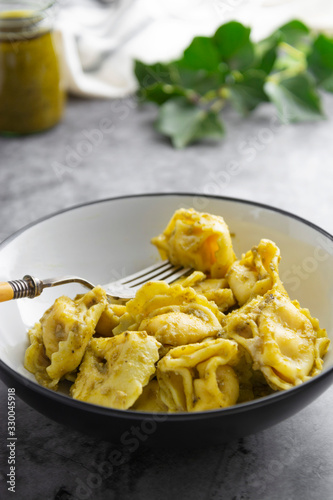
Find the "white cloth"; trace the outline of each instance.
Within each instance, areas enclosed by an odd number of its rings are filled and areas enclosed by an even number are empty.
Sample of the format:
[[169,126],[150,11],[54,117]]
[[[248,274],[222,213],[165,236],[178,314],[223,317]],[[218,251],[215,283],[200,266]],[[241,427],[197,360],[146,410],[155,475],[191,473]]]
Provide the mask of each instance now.
[[313,28],[333,32],[333,0],[116,0],[106,3],[96,0],[60,0],[56,26],[67,91],[74,94],[89,97],[117,98],[132,94],[136,88],[136,82],[133,70],[133,62],[135,58],[151,63],[157,61],[167,61],[179,57],[184,49],[196,35],[210,36],[222,24],[230,20],[235,19],[252,28],[252,36],[254,40],[263,38],[280,25],[294,18],[302,20]]

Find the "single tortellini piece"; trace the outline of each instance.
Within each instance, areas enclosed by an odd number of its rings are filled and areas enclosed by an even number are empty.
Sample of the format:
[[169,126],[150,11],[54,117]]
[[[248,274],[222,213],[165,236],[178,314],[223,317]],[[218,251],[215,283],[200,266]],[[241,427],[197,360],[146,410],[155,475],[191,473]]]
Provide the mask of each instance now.
[[127,331],[115,337],[106,337],[92,338],[80,366],[80,370],[75,382],[71,388],[71,394],[74,398],[91,403],[118,409],[127,409],[132,406],[142,393],[143,389],[154,375],[156,371],[155,364],[158,360],[160,343],[153,337],[149,336],[144,332]]
[[213,337],[222,331],[221,323],[223,316],[216,305],[208,300],[202,295],[197,294],[192,288],[185,288],[178,284],[170,285],[163,282],[149,282],[141,287],[134,298],[126,303],[126,313],[121,317],[119,325],[112,331],[116,335],[126,330],[145,331],[156,338],[160,343],[170,346],[174,346],[198,342],[208,337]]
[[279,279],[278,270],[278,266],[280,259],[280,251],[274,242],[266,239],[262,239],[259,244],[244,254],[241,259],[234,262],[228,272],[226,277],[233,293],[236,298],[239,305],[241,306],[258,295],[263,295],[268,291],[276,284],[282,285]]
[[317,320],[311,317],[309,312],[301,309],[296,301],[291,301],[286,292],[282,292],[277,284],[272,290],[266,293],[263,297],[259,296],[229,315],[226,320],[225,331],[227,336],[235,340],[248,351],[252,358],[254,370],[261,370],[268,384],[275,390],[288,389],[307,380],[319,371],[322,365],[322,358],[328,349],[329,343],[325,330],[320,329]]
[[40,321],[42,333],[42,339],[46,355],[50,360],[50,364],[46,369],[48,376],[57,382],[64,376],[77,368],[81,361],[89,341],[94,333],[98,321],[107,304],[106,293],[100,286],[95,288],[74,301],[66,296],[59,297],[55,302],[44,314]]
[[200,411],[231,406],[237,402],[239,391],[239,386],[237,376],[233,368],[239,361],[239,353],[237,343],[231,340],[219,338],[206,340],[200,343],[177,347],[171,350],[159,362],[157,366],[157,376],[160,388],[160,398],[170,411]]
[[313,328],[316,333],[315,348],[315,360],[313,368],[311,372],[311,377],[319,374],[323,367],[324,361],[323,359],[328,350],[330,345],[330,341],[328,337],[325,329],[320,328],[319,321],[317,318],[312,317],[310,311],[306,308],[302,308],[297,300],[293,300],[292,303],[311,323]]
[[214,357],[196,366],[200,378],[194,379],[194,391],[196,400],[193,411],[202,411],[219,408],[224,408],[236,404],[239,396],[239,383],[237,375],[232,367],[225,364],[224,359],[218,355]]
[[222,217],[205,213],[200,213],[192,209],[182,209],[176,211],[162,234],[152,239],[152,243],[157,247],[163,259],[169,259],[173,264],[191,268],[208,274],[213,278],[223,278],[231,265],[236,259],[233,249],[230,233],[227,225]]
[[43,343],[43,331],[40,323],[36,323],[33,328],[30,329],[28,333],[30,344],[25,353],[24,362],[24,367],[30,372],[34,374],[38,383],[50,389],[57,390],[58,381],[51,378],[48,374],[46,369],[51,363],[45,352],[45,347]]

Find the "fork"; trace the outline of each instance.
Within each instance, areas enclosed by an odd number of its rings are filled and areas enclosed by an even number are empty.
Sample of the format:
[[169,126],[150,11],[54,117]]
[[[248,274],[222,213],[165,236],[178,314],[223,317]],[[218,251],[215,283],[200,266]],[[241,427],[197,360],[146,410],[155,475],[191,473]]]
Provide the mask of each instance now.
[[[106,290],[108,298],[117,299],[130,299],[134,297],[138,289],[144,284],[150,281],[163,281],[169,284],[190,272],[192,269],[173,265],[167,260],[163,261],[120,279],[101,286]],[[42,280],[30,275],[25,275],[23,279],[4,282],[0,282],[0,302],[21,298],[34,298],[40,295],[45,288],[72,283],[79,283],[88,288],[93,289],[95,285],[85,279],[75,276],[66,276],[58,278],[50,278]]]

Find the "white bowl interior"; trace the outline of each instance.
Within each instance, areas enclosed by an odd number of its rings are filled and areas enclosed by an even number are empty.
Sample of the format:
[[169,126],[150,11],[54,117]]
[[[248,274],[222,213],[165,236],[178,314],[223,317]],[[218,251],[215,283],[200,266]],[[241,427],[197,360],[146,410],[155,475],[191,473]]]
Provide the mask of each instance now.
[[[232,234],[235,252],[239,256],[264,238],[272,239],[280,248],[282,257],[280,268],[280,275],[292,299],[298,299],[302,307],[307,307],[326,329],[333,343],[333,243],[330,238],[313,227],[295,218],[271,209],[239,201],[182,195],[155,195],[108,200],[75,208],[55,215],[27,228],[0,247],[0,281],[18,279],[28,274],[41,278],[73,274],[83,277],[96,284],[106,283],[140,269],[159,260],[158,252],[150,243],[151,238],[162,231],[175,210],[182,206],[223,216]],[[72,296],[83,291],[81,285],[67,285],[45,290],[40,297],[33,299],[22,299],[0,304],[0,359],[14,370],[35,382],[34,376],[23,368],[24,353],[27,346],[27,328],[33,325],[58,296],[64,294]],[[332,347],[325,359],[325,369],[333,365]]]

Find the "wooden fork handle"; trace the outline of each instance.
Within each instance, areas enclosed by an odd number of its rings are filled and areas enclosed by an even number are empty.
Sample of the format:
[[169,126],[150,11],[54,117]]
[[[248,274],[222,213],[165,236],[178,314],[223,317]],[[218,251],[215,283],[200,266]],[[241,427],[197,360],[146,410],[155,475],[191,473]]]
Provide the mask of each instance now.
[[10,283],[8,282],[0,282],[0,302],[2,302],[10,300],[14,298],[14,290]]
[[6,282],[0,282],[0,302],[27,297],[29,298],[33,298],[41,294],[43,289],[43,285],[42,281],[29,275],[25,275],[23,279],[10,281]]

